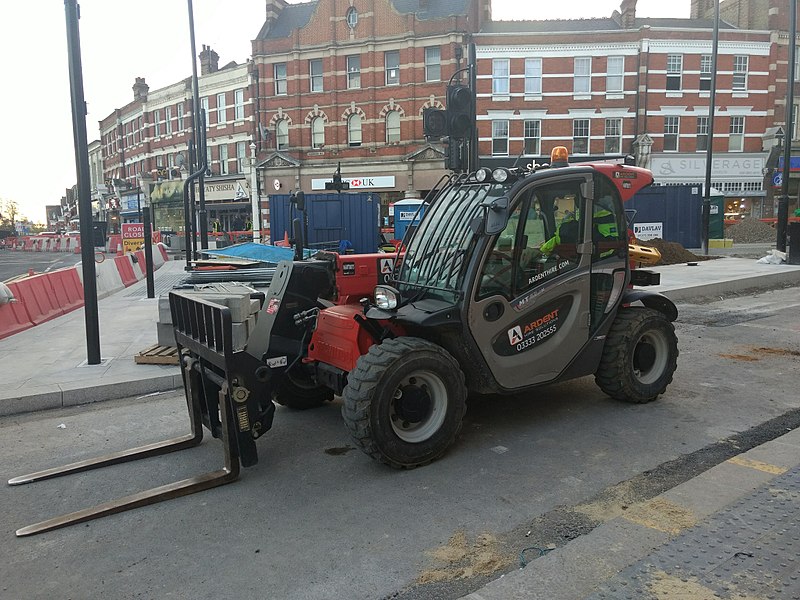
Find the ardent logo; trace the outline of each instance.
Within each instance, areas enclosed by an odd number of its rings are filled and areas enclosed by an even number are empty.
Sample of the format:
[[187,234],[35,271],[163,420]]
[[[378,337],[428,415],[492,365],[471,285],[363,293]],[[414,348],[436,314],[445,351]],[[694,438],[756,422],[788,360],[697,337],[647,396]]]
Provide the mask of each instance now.
[[523,341],[522,331],[520,326],[516,326],[511,329],[508,332],[509,341],[512,346],[517,344]]
[[559,309],[556,309],[534,321],[526,325],[524,331],[526,334],[549,322],[558,318]]

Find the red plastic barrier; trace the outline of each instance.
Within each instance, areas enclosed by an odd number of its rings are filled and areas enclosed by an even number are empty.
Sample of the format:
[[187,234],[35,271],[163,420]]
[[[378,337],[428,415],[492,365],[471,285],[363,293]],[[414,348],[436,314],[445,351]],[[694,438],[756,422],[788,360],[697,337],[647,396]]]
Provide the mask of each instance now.
[[119,256],[114,258],[115,264],[120,274],[124,286],[128,287],[138,281],[133,270],[133,266],[130,260],[125,256]]
[[55,246],[52,251],[59,252],[60,252],[63,239],[62,237],[58,237],[55,242]]
[[31,251],[33,247],[34,241],[32,238],[24,238],[24,246],[23,250],[27,251]]
[[65,243],[64,250],[65,252],[69,252],[70,249],[71,239],[70,237],[67,237]]
[[[33,327],[33,323],[30,320],[24,307],[18,302],[11,303],[0,305],[0,339],[7,337],[19,332]],[[13,287],[9,284],[9,288]]]
[[109,236],[108,247],[108,252],[115,253],[122,248],[122,235],[117,234]]
[[45,322],[63,314],[57,300],[52,286],[49,281],[47,274],[43,274],[19,280],[8,285],[14,295],[20,302],[24,308],[30,321],[35,325]]
[[158,248],[165,262],[169,260],[169,256],[164,245],[162,244],[158,244]]
[[[135,257],[136,255],[138,269],[143,277],[146,276],[146,263],[145,254],[143,250],[139,250],[134,253]],[[138,278],[139,280],[142,278]]]
[[67,268],[51,272],[46,275],[54,293],[55,300],[64,313],[74,310],[84,305],[83,287],[77,272],[76,268]]

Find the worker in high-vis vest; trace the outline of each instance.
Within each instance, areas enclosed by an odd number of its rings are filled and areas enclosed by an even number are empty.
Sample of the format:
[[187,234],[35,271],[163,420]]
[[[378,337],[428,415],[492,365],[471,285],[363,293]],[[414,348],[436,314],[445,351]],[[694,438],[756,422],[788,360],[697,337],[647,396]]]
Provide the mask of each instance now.
[[[544,254],[551,254],[557,245],[577,243],[578,239],[579,216],[577,211],[574,213],[568,212],[564,219],[560,222],[554,235],[540,246],[540,251]],[[595,242],[606,240],[611,241],[616,241],[620,239],[616,216],[604,206],[604,198],[594,204],[593,215],[593,230],[597,232],[597,238]],[[604,258],[614,254],[614,248],[601,252],[599,257]]]
[[[593,212],[593,231],[596,232],[594,242],[596,244],[606,241],[611,242],[617,242],[621,239],[619,233],[618,223],[615,214],[606,208],[610,203],[608,197],[603,197],[595,202]],[[603,250],[599,254],[600,258],[604,258],[613,255],[616,251],[615,247]]]
[[555,234],[549,239],[542,243],[539,249],[542,254],[551,254],[557,245],[569,243],[577,243],[578,237],[578,214],[568,211],[563,219],[557,226]]

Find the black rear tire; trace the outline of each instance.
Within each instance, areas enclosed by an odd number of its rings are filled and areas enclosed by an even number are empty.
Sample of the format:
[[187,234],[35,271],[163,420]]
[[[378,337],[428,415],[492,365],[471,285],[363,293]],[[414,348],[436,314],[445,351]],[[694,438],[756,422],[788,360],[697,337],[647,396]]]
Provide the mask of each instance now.
[[346,425],[355,443],[369,456],[394,468],[413,468],[427,464],[440,457],[455,440],[461,428],[466,408],[466,391],[463,374],[457,361],[443,348],[424,339],[408,337],[385,340],[371,347],[367,353],[359,358],[356,368],[349,373],[347,385],[344,390],[342,414]]
[[601,360],[595,376],[596,382],[605,393],[616,399],[634,403],[645,403],[655,400],[671,382],[677,366],[678,349],[674,327],[664,314],[652,309],[640,307],[626,307],[619,310],[607,336]]
[[273,400],[277,403],[295,410],[305,410],[319,407],[332,400],[334,395],[332,390],[313,381],[298,368],[294,367],[286,372],[277,384],[273,394]]

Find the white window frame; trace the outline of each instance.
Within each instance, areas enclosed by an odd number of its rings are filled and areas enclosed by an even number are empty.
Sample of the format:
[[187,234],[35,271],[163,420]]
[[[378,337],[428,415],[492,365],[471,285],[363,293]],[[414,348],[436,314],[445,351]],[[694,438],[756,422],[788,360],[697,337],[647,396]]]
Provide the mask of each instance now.
[[361,81],[360,77],[361,71],[361,57],[358,53],[354,55],[350,55],[346,57],[347,73],[347,89],[361,89]]
[[246,142],[242,141],[236,142],[237,173],[244,173],[244,167],[246,156]]
[[523,145],[523,151],[526,156],[539,156],[541,153],[541,120],[535,119],[529,119],[524,121],[523,126],[524,136]]
[[492,92],[493,96],[509,97],[510,93],[510,60],[506,58],[492,59]]
[[348,147],[359,147],[363,144],[362,127],[362,120],[360,115],[356,113],[350,115],[347,121],[348,141]]
[[309,91],[313,93],[324,92],[324,80],[323,59],[319,58],[309,60]]
[[178,103],[177,108],[177,120],[178,132],[182,132],[185,128],[184,118],[185,116],[183,103]]
[[682,92],[683,54],[667,54],[666,81],[666,92]]
[[606,87],[606,94],[621,93],[624,91],[624,70],[625,56],[609,56],[607,60]]
[[228,158],[229,160],[228,152],[228,148],[227,144],[220,144],[219,147],[220,174],[221,175],[228,175],[229,171]]
[[[575,155],[588,155],[590,152],[591,128],[591,119],[573,119],[572,154]],[[581,151],[577,146],[579,141],[585,139],[585,150]]]
[[386,144],[395,144],[401,142],[401,135],[400,112],[395,110],[387,112],[385,121],[386,135]]
[[218,93],[216,97],[217,106],[216,110],[217,114],[217,124],[225,124],[227,121],[227,114],[226,95],[223,91],[223,93]]
[[430,82],[441,81],[441,48],[438,46],[425,47],[425,81]]
[[235,98],[234,99],[235,113],[234,117],[236,121],[240,121],[244,120],[245,116],[244,105],[244,89],[240,88],[235,90],[234,94]]
[[393,86],[400,85],[400,54],[399,50],[385,51],[384,54],[385,84],[387,86]]
[[623,118],[606,118],[604,126],[604,150],[605,154],[622,154]]
[[709,136],[709,116],[698,116],[696,119],[696,152],[703,152],[708,150]]
[[732,91],[739,92],[747,91],[748,87],[749,55],[734,55],[734,62],[732,82]]
[[320,149],[324,147],[325,143],[325,137],[324,118],[319,116],[313,118],[311,121],[311,145],[312,149]]
[[[664,120],[663,149],[664,152],[678,152],[680,145],[679,141],[680,135],[680,116],[665,116]],[[670,143],[668,148],[668,139]]]
[[592,61],[591,57],[574,57],[573,95],[580,96],[591,95],[591,86]]
[[208,125],[209,111],[209,100],[207,96],[201,98],[200,107],[201,110],[204,115],[205,120],[205,124]]
[[542,58],[525,58],[525,96],[542,96]]
[[165,129],[166,135],[170,135],[173,133],[172,120],[172,107],[168,105],[165,109]]
[[289,148],[289,128],[287,119],[282,119],[277,121],[275,126],[276,130],[276,150],[285,150]]
[[744,146],[745,122],[745,116],[731,116],[729,123],[729,139],[728,152],[744,152]]
[[492,120],[492,156],[509,156],[509,120]]
[[156,137],[160,136],[160,130],[161,132],[160,124],[160,120],[161,114],[160,110],[157,109],[153,111],[154,129],[154,136]]
[[274,76],[274,88],[275,95],[288,95],[288,87],[287,64],[286,62],[282,62],[273,64],[274,70],[273,74]]
[[700,77],[699,90],[702,92],[710,91],[712,78],[713,59],[712,55],[701,55]]

